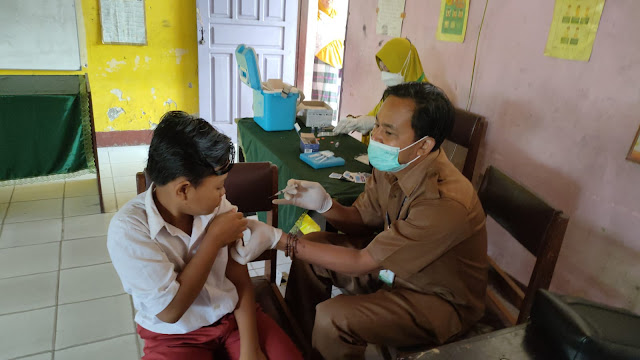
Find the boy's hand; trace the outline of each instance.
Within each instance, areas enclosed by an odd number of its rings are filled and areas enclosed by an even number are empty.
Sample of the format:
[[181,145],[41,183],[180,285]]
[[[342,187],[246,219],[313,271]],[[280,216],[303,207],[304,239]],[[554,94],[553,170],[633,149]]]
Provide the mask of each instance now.
[[243,231],[247,228],[248,220],[244,218],[242,212],[230,211],[216,216],[208,227],[206,237],[217,243],[221,247],[223,247],[233,243],[235,240],[243,238]]

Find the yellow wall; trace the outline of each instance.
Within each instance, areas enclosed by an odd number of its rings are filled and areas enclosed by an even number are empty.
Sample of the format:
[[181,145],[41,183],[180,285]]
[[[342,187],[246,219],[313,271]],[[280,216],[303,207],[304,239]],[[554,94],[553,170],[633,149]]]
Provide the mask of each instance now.
[[191,113],[198,112],[197,44],[195,0],[178,0],[160,1],[146,0],[146,21],[148,46],[102,45],[98,0],[81,0],[86,39],[87,67],[79,71],[30,71],[0,70],[0,75],[7,74],[77,74],[88,73],[92,94],[96,131],[137,130],[151,129],[166,111],[179,109]]

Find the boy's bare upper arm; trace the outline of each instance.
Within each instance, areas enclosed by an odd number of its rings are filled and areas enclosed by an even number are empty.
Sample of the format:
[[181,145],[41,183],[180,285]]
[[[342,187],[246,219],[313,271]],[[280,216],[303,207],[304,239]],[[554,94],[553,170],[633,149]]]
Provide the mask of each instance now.
[[236,285],[245,281],[250,282],[250,279],[247,267],[247,265],[242,265],[238,263],[232,258],[229,253],[228,260],[226,270],[226,276],[230,281]]

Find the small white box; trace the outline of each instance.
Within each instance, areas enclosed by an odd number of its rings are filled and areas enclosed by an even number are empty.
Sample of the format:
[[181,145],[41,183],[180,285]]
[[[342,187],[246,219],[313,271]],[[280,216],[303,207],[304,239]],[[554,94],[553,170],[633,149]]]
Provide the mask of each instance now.
[[302,101],[297,108],[299,115],[302,111],[302,117],[306,127],[324,127],[332,125],[333,115],[334,110],[326,103],[322,101]]

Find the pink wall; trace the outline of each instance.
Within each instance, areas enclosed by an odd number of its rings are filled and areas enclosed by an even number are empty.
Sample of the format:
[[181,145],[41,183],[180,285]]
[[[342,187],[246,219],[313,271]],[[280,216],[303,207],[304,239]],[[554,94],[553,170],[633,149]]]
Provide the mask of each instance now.
[[[590,61],[586,63],[552,58],[543,55],[555,1],[545,0],[534,2],[489,1],[478,47],[471,111],[485,115],[489,124],[476,175],[490,163],[500,168],[570,215],[571,219],[552,285],[552,289],[640,311],[640,165],[626,161],[625,157],[640,123],[640,49],[637,37],[640,32],[640,24],[634,15],[640,13],[640,2],[632,0],[607,1]],[[457,107],[466,107],[477,39],[486,0],[472,0],[465,43],[461,44],[436,41],[435,37],[440,1],[407,0],[403,34],[417,46],[427,76],[432,82],[444,89]],[[375,34],[376,5],[369,1],[352,1],[348,26],[343,91],[342,114],[361,114],[373,108],[384,89],[373,56],[387,38]],[[533,260],[521,248],[511,245],[506,234],[494,224],[489,223],[490,254],[509,271],[525,282]]]

